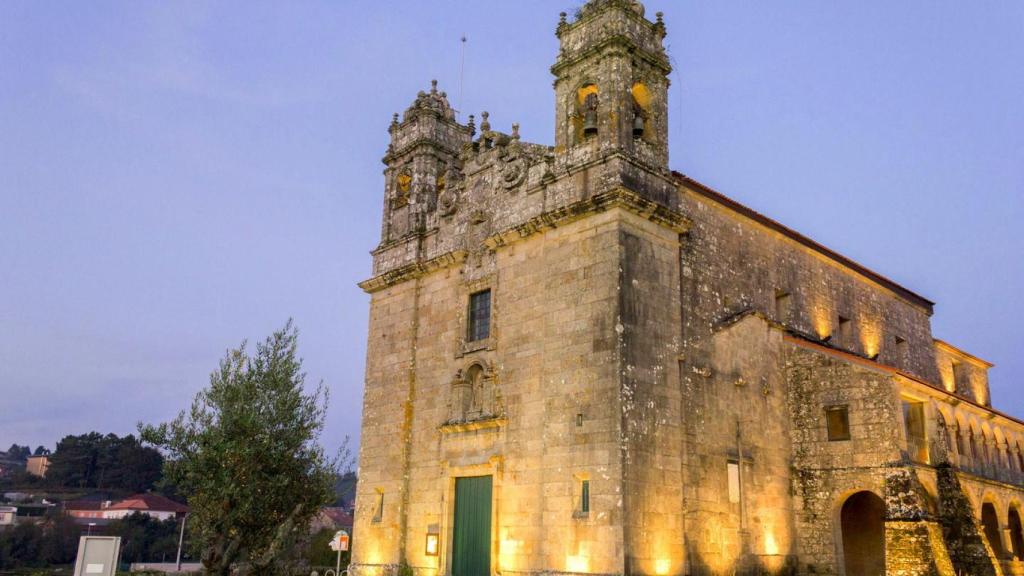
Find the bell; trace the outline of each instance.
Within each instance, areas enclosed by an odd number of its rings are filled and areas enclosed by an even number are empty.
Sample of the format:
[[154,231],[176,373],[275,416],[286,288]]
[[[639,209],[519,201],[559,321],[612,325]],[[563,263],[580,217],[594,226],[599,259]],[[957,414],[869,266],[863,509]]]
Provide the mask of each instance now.
[[643,137],[645,130],[645,123],[643,118],[640,114],[636,114],[634,119],[633,126],[633,134],[634,138],[639,138]]
[[598,123],[596,111],[590,110],[585,113],[584,122],[584,137],[595,136],[598,132]]

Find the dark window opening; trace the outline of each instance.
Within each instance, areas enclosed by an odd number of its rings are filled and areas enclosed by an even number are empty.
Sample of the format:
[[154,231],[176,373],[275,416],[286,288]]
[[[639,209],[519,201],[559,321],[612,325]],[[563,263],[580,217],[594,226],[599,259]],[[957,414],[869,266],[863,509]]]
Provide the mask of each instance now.
[[826,407],[826,418],[829,441],[840,441],[851,440],[850,430],[848,410],[847,406]]
[[791,308],[792,304],[792,297],[790,293],[781,290],[776,292],[775,299],[775,316],[777,321],[784,324],[790,321]]
[[468,341],[474,342],[486,339],[490,337],[491,304],[491,290],[485,290],[471,295],[469,306]]
[[852,338],[852,323],[850,319],[839,315],[838,322],[838,336],[839,340],[838,344],[843,347],[851,348]]
[[590,510],[590,485],[589,480],[583,480],[581,486],[580,511],[585,514],[588,514]]

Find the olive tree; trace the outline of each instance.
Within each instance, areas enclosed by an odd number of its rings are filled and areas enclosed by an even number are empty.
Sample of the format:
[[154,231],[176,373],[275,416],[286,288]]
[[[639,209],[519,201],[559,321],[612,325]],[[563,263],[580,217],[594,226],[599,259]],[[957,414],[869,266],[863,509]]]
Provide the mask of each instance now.
[[189,411],[184,411],[173,421],[155,426],[139,425],[142,439],[162,449],[166,455],[165,475],[187,497],[190,510],[188,529],[193,547],[198,551],[207,574],[214,576],[281,573],[296,540],[306,535],[311,517],[333,498],[336,458],[328,458],[317,440],[322,432],[328,394],[322,383],[309,392],[305,387],[301,360],[297,355],[297,331],[292,322],[256,346],[255,354],[248,354],[246,344],[228,351],[211,377],[209,386],[197,394]]

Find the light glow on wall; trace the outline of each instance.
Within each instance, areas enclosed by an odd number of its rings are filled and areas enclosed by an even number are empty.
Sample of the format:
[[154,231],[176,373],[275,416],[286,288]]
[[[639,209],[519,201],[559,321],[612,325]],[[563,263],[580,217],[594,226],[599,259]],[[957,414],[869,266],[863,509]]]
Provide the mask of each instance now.
[[659,576],[664,576],[670,573],[671,565],[671,560],[666,558],[656,560],[655,569],[655,573]]
[[566,555],[566,571],[573,573],[585,573],[589,572],[589,558],[585,555],[579,554],[581,555]]
[[765,532],[764,541],[765,553],[768,555],[779,555],[779,545],[773,533],[770,529],[766,528]]

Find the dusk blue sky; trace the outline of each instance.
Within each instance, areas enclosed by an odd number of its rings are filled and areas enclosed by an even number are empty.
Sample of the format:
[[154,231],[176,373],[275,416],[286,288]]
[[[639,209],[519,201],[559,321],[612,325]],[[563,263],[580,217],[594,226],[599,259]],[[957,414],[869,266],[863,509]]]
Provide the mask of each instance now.
[[[355,285],[370,275],[369,251],[377,244],[383,193],[382,164],[392,112],[403,111],[434,77],[466,114],[489,110],[496,130],[521,122],[523,139],[552,144],[554,104],[549,67],[555,59],[557,14],[583,2],[567,1],[93,2],[8,0],[0,6],[0,450],[14,442],[50,446],[67,433],[134,431],[135,423],[166,421],[188,405],[228,347],[264,337],[293,317],[301,330],[300,348],[311,383],[323,379],[333,392],[324,443],[333,450],[345,435],[358,437],[369,299]],[[1024,417],[1022,223],[1024,207],[1024,1],[651,0],[647,12],[664,11],[674,67],[670,114],[672,166],[937,302],[933,334],[997,364],[991,375],[995,406]],[[468,35],[464,96],[459,95],[459,37]]]

